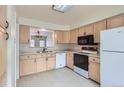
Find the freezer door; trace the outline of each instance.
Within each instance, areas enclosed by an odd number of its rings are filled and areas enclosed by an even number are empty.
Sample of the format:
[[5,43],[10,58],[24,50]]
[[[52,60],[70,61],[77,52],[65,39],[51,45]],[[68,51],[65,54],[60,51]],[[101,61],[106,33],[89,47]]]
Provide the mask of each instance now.
[[123,86],[124,88],[124,53],[120,53],[108,52],[101,52],[100,59],[101,62],[100,67],[100,76],[101,86]]
[[101,50],[105,50],[116,51],[124,51],[124,27],[119,27],[121,28],[112,29],[104,31],[101,31],[100,36],[100,44]]

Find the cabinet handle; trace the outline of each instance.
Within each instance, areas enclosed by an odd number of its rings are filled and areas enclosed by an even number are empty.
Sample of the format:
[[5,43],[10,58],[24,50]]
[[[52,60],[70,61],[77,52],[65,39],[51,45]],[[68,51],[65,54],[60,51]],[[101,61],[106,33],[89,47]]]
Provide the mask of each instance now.
[[36,63],[36,58],[35,61]]
[[9,24],[7,20],[6,23],[6,28],[5,26],[6,30],[9,26]]
[[9,38],[9,35],[6,31],[6,36],[7,34],[6,40],[10,39]]
[[48,61],[48,58],[46,56],[46,61]]

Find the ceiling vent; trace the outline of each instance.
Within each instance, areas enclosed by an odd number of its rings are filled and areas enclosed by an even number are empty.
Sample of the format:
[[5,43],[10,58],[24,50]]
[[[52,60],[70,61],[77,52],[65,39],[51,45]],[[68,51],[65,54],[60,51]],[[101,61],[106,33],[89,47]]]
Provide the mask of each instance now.
[[52,8],[54,11],[58,11],[59,12],[64,13],[68,11],[72,8],[72,5],[53,5]]

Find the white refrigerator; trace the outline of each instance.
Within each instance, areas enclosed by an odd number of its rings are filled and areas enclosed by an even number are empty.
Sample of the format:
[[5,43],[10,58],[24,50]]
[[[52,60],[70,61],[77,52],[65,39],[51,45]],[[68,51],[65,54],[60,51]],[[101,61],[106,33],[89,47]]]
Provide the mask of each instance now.
[[103,31],[101,31],[100,36],[100,78],[101,86],[107,87],[107,86],[111,87],[112,86],[117,87],[121,87],[123,86],[124,88],[124,27],[120,27],[120,28],[111,29]]

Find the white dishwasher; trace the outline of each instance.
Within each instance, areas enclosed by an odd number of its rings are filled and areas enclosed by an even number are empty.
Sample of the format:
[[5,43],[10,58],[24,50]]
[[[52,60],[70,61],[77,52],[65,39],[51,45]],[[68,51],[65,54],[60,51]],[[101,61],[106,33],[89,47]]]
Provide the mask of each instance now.
[[56,55],[56,68],[60,68],[65,67],[66,63],[66,53],[61,52],[57,52]]

